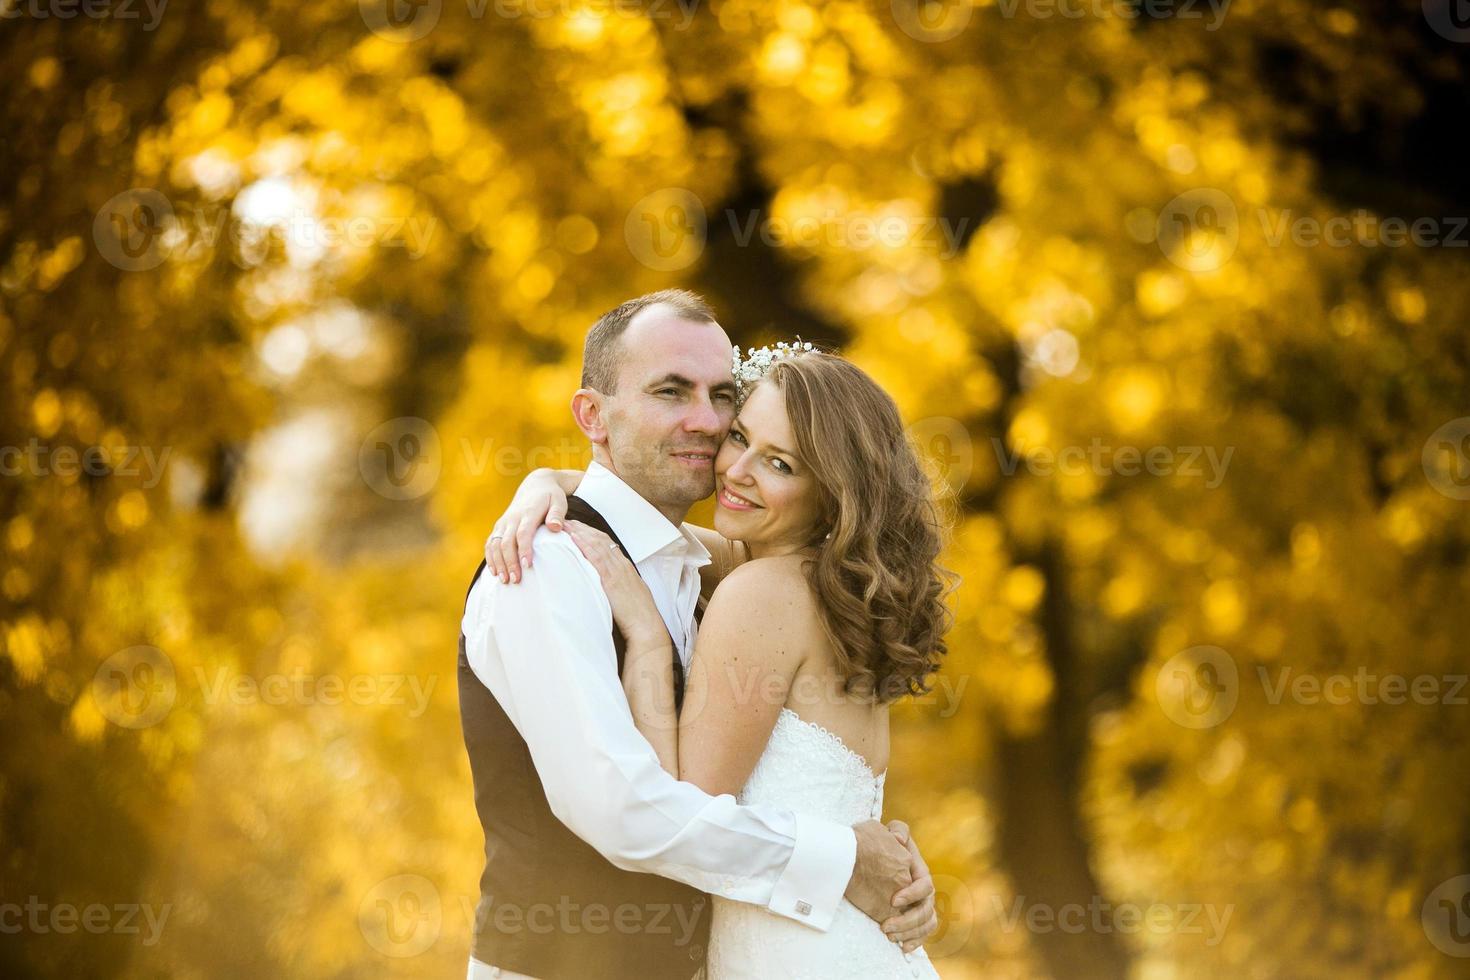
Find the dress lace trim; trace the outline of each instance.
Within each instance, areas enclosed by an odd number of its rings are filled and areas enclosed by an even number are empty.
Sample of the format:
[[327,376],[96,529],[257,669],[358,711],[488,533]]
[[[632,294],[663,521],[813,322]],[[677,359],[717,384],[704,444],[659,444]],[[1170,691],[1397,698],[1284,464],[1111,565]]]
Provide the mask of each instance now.
[[887,769],[880,773],[875,772],[864,756],[849,747],[841,736],[819,724],[802,718],[791,709],[782,706],[780,712],[781,716],[789,716],[790,719],[823,737],[826,742],[857,763],[866,771],[867,776],[881,786],[886,780]]

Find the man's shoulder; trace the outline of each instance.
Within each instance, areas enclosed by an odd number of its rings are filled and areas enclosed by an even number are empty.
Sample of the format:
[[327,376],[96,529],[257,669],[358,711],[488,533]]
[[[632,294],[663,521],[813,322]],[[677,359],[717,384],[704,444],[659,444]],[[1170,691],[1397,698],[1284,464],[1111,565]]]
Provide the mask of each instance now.
[[503,583],[486,567],[472,587],[466,602],[471,606],[482,603],[494,604],[498,601],[514,599],[517,590],[527,585],[543,585],[550,581],[561,591],[589,588],[600,593],[600,583],[595,568],[587,560],[571,537],[566,532],[554,532],[543,526],[536,531],[532,540],[532,567],[524,570],[521,583]]
[[468,627],[495,629],[538,622],[548,616],[558,619],[564,610],[585,610],[597,620],[605,620],[610,629],[612,621],[611,607],[596,570],[566,532],[551,532],[543,527],[536,532],[532,542],[532,566],[523,570],[520,582],[503,583],[487,570],[472,591],[464,618],[465,634],[470,636]]
[[532,553],[533,569],[541,560],[543,555],[549,556],[557,566],[563,565],[569,560],[578,565],[591,566],[570,534],[565,531],[554,531],[544,525],[536,530],[532,540]]
[[[595,568],[582,552],[571,535],[563,531],[553,531],[543,525],[534,534],[531,546],[532,567],[523,570],[521,585],[533,583],[553,584],[558,591],[574,591],[583,590],[603,594],[600,578]],[[511,584],[512,593],[516,586]]]

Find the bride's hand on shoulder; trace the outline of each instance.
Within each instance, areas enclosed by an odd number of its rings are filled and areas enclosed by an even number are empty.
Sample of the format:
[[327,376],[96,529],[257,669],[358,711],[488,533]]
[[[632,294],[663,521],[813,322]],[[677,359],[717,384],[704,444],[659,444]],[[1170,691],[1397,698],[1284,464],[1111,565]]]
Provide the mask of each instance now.
[[538,468],[525,477],[507,509],[495,523],[485,545],[485,560],[491,572],[505,584],[519,582],[523,569],[532,566],[532,540],[537,529],[544,524],[552,531],[561,530],[568,504],[568,495],[574,492],[582,476],[582,471]]
[[579,521],[565,520],[565,529],[598,573],[611,606],[615,623],[626,639],[630,650],[669,640],[667,629],[654,601],[651,592],[632,562],[607,533]]

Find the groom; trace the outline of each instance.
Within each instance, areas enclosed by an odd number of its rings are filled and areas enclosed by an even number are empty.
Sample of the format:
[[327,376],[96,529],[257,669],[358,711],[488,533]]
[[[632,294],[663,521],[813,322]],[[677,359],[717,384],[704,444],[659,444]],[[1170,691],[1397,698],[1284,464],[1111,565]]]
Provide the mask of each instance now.
[[[515,570],[520,583],[512,590],[481,564],[467,598],[458,649],[462,723],[486,845],[469,978],[574,977],[687,980],[702,969],[710,919],[706,892],[757,905],[824,932],[844,896],[877,920],[898,914],[891,903],[901,888],[905,904],[924,899],[923,910],[904,914],[906,926],[932,921],[932,882],[897,836],[873,820],[851,827],[765,805],[739,806],[730,795],[714,797],[668,774],[633,722],[620,680],[624,649],[596,572],[566,534],[537,534],[534,565]],[[567,515],[602,528],[626,552],[652,591],[674,642],[678,681],[694,648],[701,568],[711,554],[681,525],[689,506],[714,492],[714,456],[735,413],[729,339],[702,298],[668,289],[629,301],[599,319],[586,339],[582,385],[572,402],[577,423],[594,445],[594,458]]]

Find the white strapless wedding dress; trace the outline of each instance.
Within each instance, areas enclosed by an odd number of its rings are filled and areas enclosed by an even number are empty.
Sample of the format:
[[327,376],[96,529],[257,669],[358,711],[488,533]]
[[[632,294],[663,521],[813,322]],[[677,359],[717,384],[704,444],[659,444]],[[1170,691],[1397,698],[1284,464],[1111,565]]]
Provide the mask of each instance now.
[[[882,932],[881,927],[845,899],[840,903],[829,931],[822,933],[760,907],[715,897],[707,965],[708,980],[847,980],[933,978],[938,976],[922,947],[908,956]],[[834,734],[783,707],[763,753],[738,799],[740,803],[772,804],[851,825],[881,817],[886,773],[875,776],[863,759]]]

